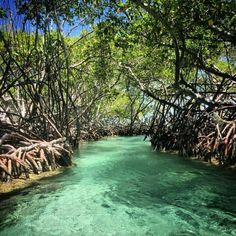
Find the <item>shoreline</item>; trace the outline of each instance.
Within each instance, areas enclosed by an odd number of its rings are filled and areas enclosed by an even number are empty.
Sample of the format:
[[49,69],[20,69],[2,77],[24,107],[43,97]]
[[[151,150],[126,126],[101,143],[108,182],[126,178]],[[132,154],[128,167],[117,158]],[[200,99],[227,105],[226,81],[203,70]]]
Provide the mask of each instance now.
[[[219,160],[217,158],[213,157],[212,157],[210,161],[205,161],[203,158],[194,156],[184,157],[179,155],[177,150],[170,150],[160,151],[159,149],[159,152],[163,153],[167,153],[176,155],[177,157],[187,159],[185,160],[195,161],[200,163],[206,166],[215,166],[215,167],[228,169],[234,171],[236,171],[236,164],[232,165],[223,165],[219,164]],[[157,152],[158,152],[158,150],[154,150]]]
[[13,179],[12,181],[8,182],[0,182],[0,196],[3,195],[8,194],[22,190],[25,188],[29,187],[44,178],[51,177],[58,175],[62,173],[63,173],[64,168],[59,168],[53,171],[43,172],[39,174],[30,173],[30,178],[27,179],[25,176],[21,176],[21,177],[17,179]]
[[[33,185],[42,179],[45,178],[52,177],[61,174],[65,169],[64,167],[60,167],[55,170],[51,171],[43,172],[39,174],[30,173],[30,178],[27,179],[23,174],[20,178],[14,179],[9,182],[0,182],[0,197],[4,195],[13,194],[20,191]],[[196,161],[206,166],[215,166],[217,167],[229,169],[233,171],[236,171],[236,165],[230,166],[224,166],[220,165],[217,159],[213,158],[212,158],[210,162],[209,161],[205,161],[201,158],[192,156],[193,157],[183,157],[179,156],[177,151],[166,150],[164,151],[159,151],[163,153],[175,154],[177,157],[184,158],[191,161]],[[89,141],[87,140],[82,140],[80,144],[84,144],[85,143]],[[113,137],[115,136],[106,136],[102,138],[106,138]],[[97,140],[93,140],[91,141],[95,141]]]
[[[60,138],[49,141],[41,141],[34,140],[30,143],[24,144],[24,142],[22,147],[20,143],[24,141],[23,136],[16,136],[19,138],[12,143],[9,141],[6,143],[11,147],[12,153],[2,153],[0,156],[0,162],[1,166],[0,171],[1,176],[0,187],[0,195],[8,194],[12,192],[18,193],[22,189],[26,188],[40,180],[40,179],[57,175],[63,172],[64,167],[68,167],[73,166],[72,157],[73,152],[70,145],[66,141],[65,137]],[[9,134],[3,136],[9,138]],[[17,176],[20,171],[21,175]],[[1,139],[0,142],[4,142]],[[14,178],[15,175],[18,178]]]

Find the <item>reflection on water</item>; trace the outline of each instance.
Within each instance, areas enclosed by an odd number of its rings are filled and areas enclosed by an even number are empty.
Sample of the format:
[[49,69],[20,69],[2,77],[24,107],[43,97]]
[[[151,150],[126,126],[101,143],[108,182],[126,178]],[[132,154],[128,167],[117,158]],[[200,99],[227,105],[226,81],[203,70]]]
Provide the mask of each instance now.
[[153,152],[148,142],[143,142],[143,137],[119,137],[106,139],[96,142],[85,143],[75,155],[76,166],[67,170],[61,175],[43,180],[38,184],[23,191],[18,195],[2,200],[0,204],[0,236],[7,235],[11,236],[20,235],[160,235],[236,235],[236,178],[235,173],[214,167],[207,167],[197,162],[182,159],[173,155]]

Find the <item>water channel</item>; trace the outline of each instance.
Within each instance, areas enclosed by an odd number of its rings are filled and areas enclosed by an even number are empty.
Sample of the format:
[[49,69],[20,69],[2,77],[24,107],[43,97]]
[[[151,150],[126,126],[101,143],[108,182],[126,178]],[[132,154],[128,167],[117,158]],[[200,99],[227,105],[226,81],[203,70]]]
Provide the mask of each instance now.
[[107,235],[127,236],[132,235],[167,235],[171,236],[178,235],[207,235],[236,235],[236,176],[235,172],[211,166],[207,166],[197,161],[187,160],[173,154],[154,152],[148,141],[144,141],[142,136],[136,137],[120,137],[108,138],[95,142],[87,142],[82,144],[80,150],[75,152],[74,159],[76,166],[67,169],[60,175],[41,180],[29,188],[23,190],[18,194],[0,200],[0,235],[5,236],[72,235],[96,236]]

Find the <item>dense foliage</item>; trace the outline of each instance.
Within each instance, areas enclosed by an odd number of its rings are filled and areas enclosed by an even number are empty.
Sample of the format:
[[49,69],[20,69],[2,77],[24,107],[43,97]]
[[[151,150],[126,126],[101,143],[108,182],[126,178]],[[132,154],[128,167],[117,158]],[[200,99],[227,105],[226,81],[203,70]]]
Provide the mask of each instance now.
[[[215,156],[221,164],[234,164],[236,160],[236,54],[235,50],[236,38],[236,1],[207,1],[165,0],[143,1],[136,0],[124,1],[42,1],[26,0],[16,2],[18,14],[22,14],[25,24],[30,24],[34,29],[27,32],[24,27],[20,29],[6,25],[1,32],[1,85],[0,89],[1,99],[1,111],[3,118],[20,129],[28,130],[32,135],[46,139],[65,136],[73,143],[77,143],[80,137],[97,137],[114,133],[131,134],[145,132],[151,137],[151,141],[155,149],[177,149],[181,155],[188,156],[197,155],[208,160]],[[65,24],[84,26],[77,37],[70,37],[65,34]],[[3,7],[0,13],[2,19],[10,14]],[[9,25],[17,23],[9,17]]]

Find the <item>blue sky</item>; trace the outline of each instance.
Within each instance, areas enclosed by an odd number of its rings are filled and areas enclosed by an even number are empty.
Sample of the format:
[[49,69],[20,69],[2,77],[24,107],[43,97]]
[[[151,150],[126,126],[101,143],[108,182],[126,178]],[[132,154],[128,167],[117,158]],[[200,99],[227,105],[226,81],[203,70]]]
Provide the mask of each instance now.
[[[0,0],[0,4],[1,8],[3,8],[7,15],[3,18],[0,18],[0,24],[3,25],[8,24],[10,20],[11,17],[12,19],[15,27],[18,28],[22,27],[22,16],[17,15],[17,13],[15,5],[14,0]],[[11,12],[12,14],[9,13]]]
[[[17,14],[17,10],[15,4],[15,0],[0,0],[0,7],[2,8],[6,11],[7,15],[8,16],[4,18],[0,18],[0,24],[1,28],[10,22],[10,18],[12,18],[14,27],[16,29],[23,29],[23,21],[24,17],[23,15],[19,15]],[[65,35],[74,36],[79,36],[82,29],[89,29],[89,26],[87,26],[80,24],[78,19],[75,18],[74,21],[74,25],[70,25],[66,22],[64,23],[63,30],[65,34]],[[31,32],[32,32],[36,29],[35,28],[30,22],[26,22],[28,23],[24,25],[24,30]],[[9,13],[11,12],[12,14]]]

